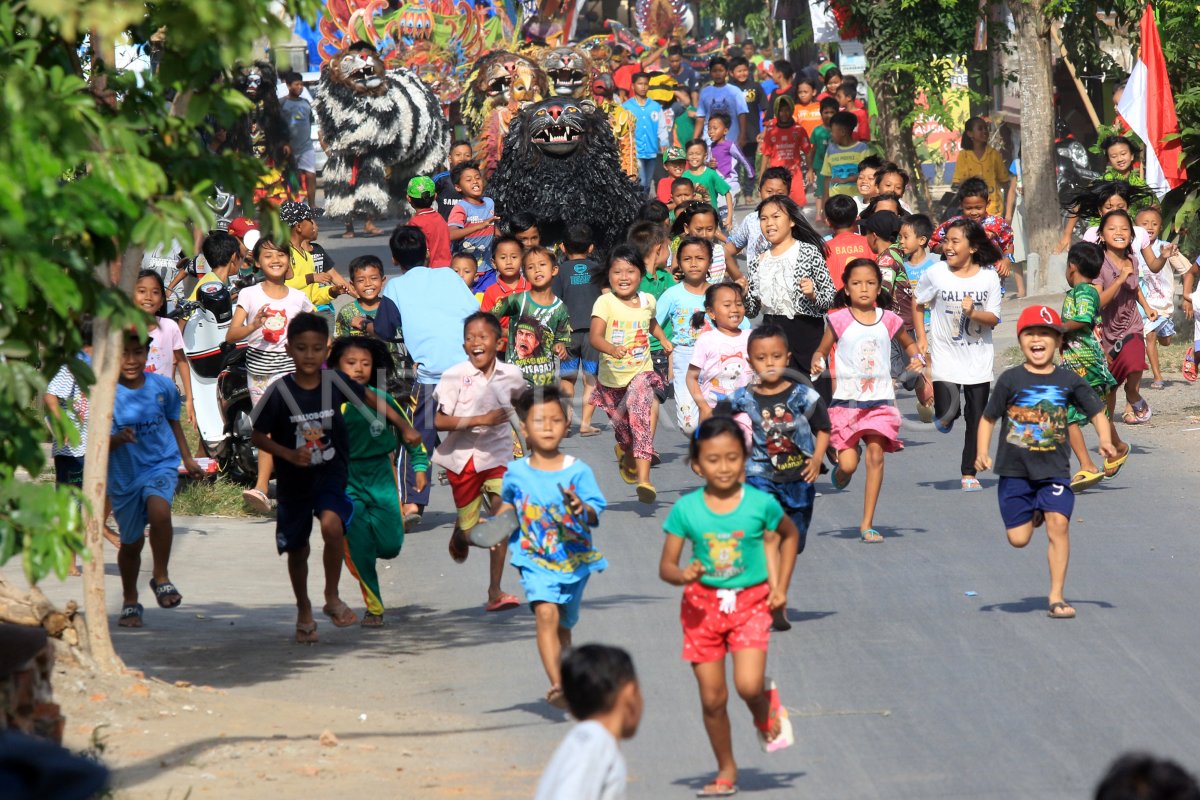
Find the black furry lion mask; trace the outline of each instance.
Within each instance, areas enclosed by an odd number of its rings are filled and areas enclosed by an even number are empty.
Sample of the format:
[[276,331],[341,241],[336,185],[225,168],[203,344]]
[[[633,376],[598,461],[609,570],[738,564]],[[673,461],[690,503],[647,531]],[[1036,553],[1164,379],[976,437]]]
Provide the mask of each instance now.
[[527,106],[513,119],[505,142],[501,160],[487,187],[502,220],[521,210],[536,216],[543,246],[560,243],[569,224],[586,223],[593,229],[597,251],[605,252],[623,240],[628,226],[635,219],[644,198],[642,189],[621,169],[617,145],[606,114],[591,103],[570,98],[556,98]]

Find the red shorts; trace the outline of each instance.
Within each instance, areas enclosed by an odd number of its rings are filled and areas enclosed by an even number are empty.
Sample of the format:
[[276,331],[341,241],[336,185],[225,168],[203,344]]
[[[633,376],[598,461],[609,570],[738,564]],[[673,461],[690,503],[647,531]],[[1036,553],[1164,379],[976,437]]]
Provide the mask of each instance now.
[[476,472],[473,459],[466,464],[461,472],[456,473],[447,469],[447,477],[450,484],[456,508],[458,512],[458,525],[464,531],[469,531],[478,523],[482,504],[482,496],[485,491],[499,496],[501,483],[506,471],[506,466],[497,466],[481,472]]
[[718,589],[694,583],[685,588],[681,605],[681,617],[684,639],[682,658],[691,663],[706,663],[724,659],[726,653],[747,649],[767,650],[772,620],[768,605],[769,585],[765,582],[739,591],[736,597],[736,609],[730,614],[721,613]]

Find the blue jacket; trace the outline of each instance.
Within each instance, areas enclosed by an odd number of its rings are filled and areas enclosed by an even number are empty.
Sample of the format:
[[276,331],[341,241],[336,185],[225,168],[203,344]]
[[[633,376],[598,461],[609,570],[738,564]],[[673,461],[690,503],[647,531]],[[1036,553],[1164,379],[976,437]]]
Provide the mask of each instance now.
[[655,101],[647,98],[645,105],[641,105],[635,97],[631,97],[622,106],[633,115],[635,122],[635,138],[636,154],[639,159],[656,158],[668,146],[666,119],[661,105]]

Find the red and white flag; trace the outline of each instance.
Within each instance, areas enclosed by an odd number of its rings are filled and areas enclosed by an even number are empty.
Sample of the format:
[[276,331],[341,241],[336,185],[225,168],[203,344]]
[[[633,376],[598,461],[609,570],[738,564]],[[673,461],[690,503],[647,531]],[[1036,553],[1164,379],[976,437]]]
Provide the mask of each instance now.
[[1180,164],[1181,144],[1178,137],[1164,142],[1166,136],[1179,133],[1179,127],[1158,31],[1152,6],[1147,4],[1140,24],[1141,40],[1140,52],[1124,90],[1117,108],[1119,114],[1146,145],[1144,160],[1146,182],[1159,197],[1182,183],[1187,175]]

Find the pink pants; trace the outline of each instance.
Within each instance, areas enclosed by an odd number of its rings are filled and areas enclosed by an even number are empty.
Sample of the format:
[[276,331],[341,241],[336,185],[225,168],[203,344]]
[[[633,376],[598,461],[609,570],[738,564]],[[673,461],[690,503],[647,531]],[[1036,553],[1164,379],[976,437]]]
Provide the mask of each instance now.
[[653,456],[653,433],[651,427],[651,409],[655,399],[655,390],[663,387],[662,378],[654,371],[645,371],[633,378],[627,386],[618,388],[597,384],[590,398],[591,403],[605,411],[612,424],[617,444],[624,450],[632,453],[635,459],[650,460]]

